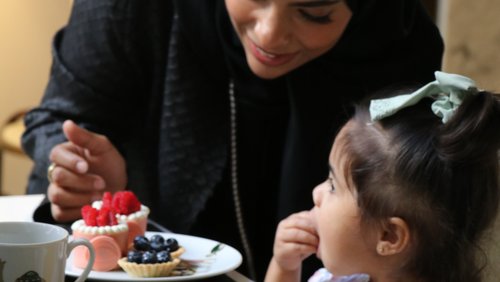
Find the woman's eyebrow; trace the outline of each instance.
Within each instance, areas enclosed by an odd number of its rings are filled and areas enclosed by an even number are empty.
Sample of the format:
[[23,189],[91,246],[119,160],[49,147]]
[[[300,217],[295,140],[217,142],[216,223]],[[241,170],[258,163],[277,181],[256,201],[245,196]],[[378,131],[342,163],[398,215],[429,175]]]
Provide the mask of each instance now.
[[319,7],[337,4],[338,3],[343,1],[341,0],[317,0],[313,1],[304,1],[291,3],[290,6],[295,7],[301,7],[306,8]]

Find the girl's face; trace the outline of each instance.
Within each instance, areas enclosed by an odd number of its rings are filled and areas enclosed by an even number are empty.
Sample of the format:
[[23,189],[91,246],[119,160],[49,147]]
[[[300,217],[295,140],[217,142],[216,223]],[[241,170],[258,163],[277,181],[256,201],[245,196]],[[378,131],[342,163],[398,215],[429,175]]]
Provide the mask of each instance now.
[[317,255],[328,270],[336,275],[345,275],[357,273],[368,273],[372,264],[372,260],[376,255],[376,233],[370,234],[361,231],[361,215],[357,202],[354,188],[348,189],[353,185],[346,177],[345,165],[348,157],[342,147],[342,139],[350,125],[348,123],[340,132],[334,144],[329,158],[330,166],[330,173],[327,181],[317,186],[312,193],[315,206],[312,211],[312,216],[315,223],[320,241],[318,248]]
[[314,59],[325,53],[335,45],[344,31],[352,15],[351,11],[345,2],[341,0],[224,0],[233,25],[243,45],[249,66],[254,73],[261,78],[270,79],[278,77],[289,72]]

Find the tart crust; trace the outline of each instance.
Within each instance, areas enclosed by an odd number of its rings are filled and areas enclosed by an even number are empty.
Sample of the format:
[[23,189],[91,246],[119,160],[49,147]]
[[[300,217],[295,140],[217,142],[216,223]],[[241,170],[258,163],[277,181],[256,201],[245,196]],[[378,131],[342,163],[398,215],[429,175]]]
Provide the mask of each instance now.
[[117,261],[121,268],[129,275],[133,277],[160,277],[169,276],[176,267],[180,262],[180,258],[173,258],[172,261],[167,262],[163,263],[147,264],[140,264],[133,262],[128,262],[126,256]]

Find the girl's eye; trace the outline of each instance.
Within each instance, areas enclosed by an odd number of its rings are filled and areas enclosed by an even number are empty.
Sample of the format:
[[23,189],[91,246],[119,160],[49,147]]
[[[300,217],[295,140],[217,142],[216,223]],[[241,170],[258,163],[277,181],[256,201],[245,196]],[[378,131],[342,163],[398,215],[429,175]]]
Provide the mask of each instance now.
[[297,11],[299,11],[302,17],[309,21],[321,24],[327,24],[332,22],[332,19],[330,18],[331,12],[332,11],[330,11],[325,14],[319,15],[315,15],[305,11],[304,9],[300,9]]
[[334,192],[335,191],[335,187],[333,182],[333,178],[332,177],[328,177],[328,182],[330,186],[331,187],[330,192]]

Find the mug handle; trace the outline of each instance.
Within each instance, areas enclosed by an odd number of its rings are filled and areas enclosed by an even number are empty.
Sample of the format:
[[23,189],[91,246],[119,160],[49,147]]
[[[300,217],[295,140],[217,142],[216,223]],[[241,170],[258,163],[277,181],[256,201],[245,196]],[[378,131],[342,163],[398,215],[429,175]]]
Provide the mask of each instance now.
[[75,239],[68,243],[66,257],[70,257],[69,256],[71,252],[76,246],[83,245],[87,247],[89,251],[90,257],[88,261],[87,265],[82,273],[75,282],[81,282],[86,280],[93,266],[95,258],[95,254],[93,246],[89,241],[85,239],[79,238],[80,239]]

